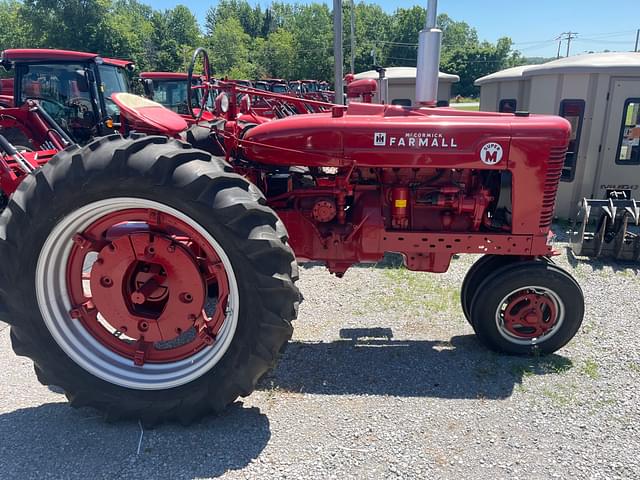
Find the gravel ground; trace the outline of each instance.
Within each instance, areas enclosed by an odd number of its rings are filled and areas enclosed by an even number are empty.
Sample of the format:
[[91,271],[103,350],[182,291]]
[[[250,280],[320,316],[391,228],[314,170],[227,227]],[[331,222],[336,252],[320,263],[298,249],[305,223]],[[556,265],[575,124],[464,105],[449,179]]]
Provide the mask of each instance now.
[[8,328],[0,323],[0,364],[4,372],[0,392],[0,478],[212,478],[374,478],[640,478],[640,395],[636,387],[640,376],[640,348],[634,332],[640,315],[638,267],[609,263],[580,261],[564,254],[557,261],[572,271],[586,292],[587,310],[583,327],[574,340],[557,354],[542,358],[515,358],[491,354],[476,341],[458,306],[458,289],[474,256],[456,258],[446,275],[415,273],[391,266],[352,268],[340,281],[316,265],[303,268],[300,286],[305,296],[294,336],[277,370],[264,379],[259,390],[217,418],[208,418],[188,429],[170,424],[142,432],[137,423],[105,424],[92,409],[71,410],[60,395],[38,384],[29,361],[12,355]]

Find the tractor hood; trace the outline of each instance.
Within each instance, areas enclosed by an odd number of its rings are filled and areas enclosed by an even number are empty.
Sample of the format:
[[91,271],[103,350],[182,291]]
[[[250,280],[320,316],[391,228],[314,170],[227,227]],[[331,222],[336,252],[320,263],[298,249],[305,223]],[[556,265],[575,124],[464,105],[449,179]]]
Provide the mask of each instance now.
[[407,167],[507,169],[512,137],[539,139],[546,144],[566,146],[570,128],[569,123],[560,117],[459,111],[451,108],[407,108],[386,105],[353,103],[346,107],[335,107],[332,113],[300,115],[272,121],[255,127],[248,131],[241,143],[246,159],[276,166],[301,165],[323,167],[345,167],[355,163],[360,167],[384,168]]

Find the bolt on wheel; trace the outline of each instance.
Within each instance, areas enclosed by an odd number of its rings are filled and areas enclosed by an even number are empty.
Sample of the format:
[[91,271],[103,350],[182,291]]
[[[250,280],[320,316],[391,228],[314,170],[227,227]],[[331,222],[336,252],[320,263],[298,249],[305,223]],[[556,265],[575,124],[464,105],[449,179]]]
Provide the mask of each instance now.
[[157,202],[132,198],[116,198],[93,203],[71,213],[58,224],[43,247],[38,264],[36,284],[38,298],[46,325],[59,344],[79,365],[103,379],[121,386],[144,389],[162,389],[187,383],[210,369],[224,353],[234,333],[237,320],[238,290],[231,263],[220,246],[207,231],[182,213]]

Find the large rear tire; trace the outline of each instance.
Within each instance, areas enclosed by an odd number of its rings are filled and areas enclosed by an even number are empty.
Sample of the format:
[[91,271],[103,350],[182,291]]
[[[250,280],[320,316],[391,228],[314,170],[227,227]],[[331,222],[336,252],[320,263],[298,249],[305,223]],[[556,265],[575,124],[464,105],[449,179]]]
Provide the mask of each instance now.
[[83,148],[72,147],[59,154],[34,175],[24,180],[0,218],[0,303],[4,309],[1,318],[11,324],[11,336],[15,353],[32,358],[38,378],[43,384],[61,386],[73,406],[92,406],[102,411],[108,419],[133,418],[151,424],[174,419],[186,424],[207,413],[220,411],[240,396],[250,395],[260,377],[274,366],[281,347],[290,339],[300,297],[295,284],[298,269],[284,227],[258,190],[223,162],[182,142],[157,136],[127,138],[115,135],[99,139]]

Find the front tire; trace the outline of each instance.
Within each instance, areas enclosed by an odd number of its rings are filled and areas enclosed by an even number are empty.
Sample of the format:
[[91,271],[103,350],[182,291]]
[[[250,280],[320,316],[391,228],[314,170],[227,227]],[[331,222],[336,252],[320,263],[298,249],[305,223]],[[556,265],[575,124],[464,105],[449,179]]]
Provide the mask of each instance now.
[[298,270],[283,227],[258,190],[223,162],[180,141],[154,136],[125,139],[115,134],[98,140],[83,148],[70,147],[21,184],[0,219],[0,253],[4,263],[0,276],[0,301],[6,309],[2,318],[12,325],[11,339],[16,354],[31,357],[41,383],[62,387],[73,406],[92,406],[102,411],[108,419],[136,418],[149,425],[170,419],[188,423],[205,414],[220,411],[240,396],[250,395],[260,377],[274,365],[282,346],[290,339],[300,297],[294,284]]
[[471,304],[471,319],[478,338],[488,347],[497,352],[517,355],[548,354],[555,352],[569,342],[578,331],[583,319],[584,311],[584,298],[580,286],[566,271],[554,264],[544,261],[520,261],[504,266],[485,279],[478,287]]

